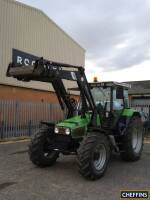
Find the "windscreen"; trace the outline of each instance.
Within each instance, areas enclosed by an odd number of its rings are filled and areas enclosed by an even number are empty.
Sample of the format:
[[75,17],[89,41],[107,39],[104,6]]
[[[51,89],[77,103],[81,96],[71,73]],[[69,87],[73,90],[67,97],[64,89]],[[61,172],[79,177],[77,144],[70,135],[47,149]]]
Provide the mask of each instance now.
[[104,107],[107,102],[107,110],[111,109],[110,108],[110,97],[111,93],[110,88],[95,87],[91,89],[92,94],[96,105],[98,106],[100,104]]

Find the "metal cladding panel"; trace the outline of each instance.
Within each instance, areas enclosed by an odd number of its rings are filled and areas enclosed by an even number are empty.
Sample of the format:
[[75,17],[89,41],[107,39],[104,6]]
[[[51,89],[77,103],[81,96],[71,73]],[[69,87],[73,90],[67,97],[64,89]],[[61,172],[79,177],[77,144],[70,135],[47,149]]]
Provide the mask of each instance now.
[[17,49],[34,55],[39,57],[43,57],[46,59],[54,61],[66,63],[74,65],[84,66],[85,56],[85,50],[71,38],[41,11],[39,10],[11,0],[0,0],[0,54],[0,84],[6,84],[26,87],[45,90],[52,90],[51,86],[48,84],[36,82],[23,83],[12,78],[6,78],[6,72],[8,64],[12,59],[12,48]]

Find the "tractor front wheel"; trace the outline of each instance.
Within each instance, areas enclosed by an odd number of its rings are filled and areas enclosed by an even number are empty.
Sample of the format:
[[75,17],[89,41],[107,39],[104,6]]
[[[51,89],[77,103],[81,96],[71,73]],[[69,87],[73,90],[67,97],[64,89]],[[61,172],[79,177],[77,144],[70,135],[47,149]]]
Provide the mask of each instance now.
[[46,129],[42,129],[35,134],[31,140],[31,142],[29,146],[29,151],[28,151],[30,159],[32,162],[34,164],[40,167],[44,167],[53,165],[56,161],[59,155],[59,153],[53,150],[49,150],[48,147],[48,140],[50,139],[49,137],[51,133],[49,132],[51,131],[46,128]]
[[103,176],[107,168],[108,163],[110,155],[110,146],[109,142],[107,138],[104,134],[99,133],[95,134],[94,133],[85,137],[82,142],[78,150],[78,160],[79,172],[86,178],[93,180],[97,179]]

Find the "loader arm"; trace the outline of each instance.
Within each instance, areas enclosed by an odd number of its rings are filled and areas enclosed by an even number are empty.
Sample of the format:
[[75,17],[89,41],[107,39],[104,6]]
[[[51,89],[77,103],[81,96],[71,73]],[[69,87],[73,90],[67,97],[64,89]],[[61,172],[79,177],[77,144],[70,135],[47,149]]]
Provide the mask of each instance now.
[[68,94],[64,85],[63,80],[63,79],[72,81],[76,81],[77,84],[79,88],[81,94],[82,104],[83,106],[81,116],[84,117],[87,110],[87,109],[91,111],[92,111],[92,117],[91,121],[92,125],[96,126],[96,114],[97,116],[96,106],[93,97],[91,93],[90,87],[88,83],[85,75],[84,68],[80,66],[75,66],[67,64],[54,62],[50,61],[47,61],[42,58],[40,58],[40,59],[36,61],[34,65],[25,66],[21,65],[15,65],[14,63],[10,63],[8,67],[6,75],[9,77],[13,77],[20,81],[32,81],[30,80],[37,81],[51,83],[55,91],[60,104],[62,110],[64,110],[64,103],[66,106],[68,111],[68,115],[67,118],[72,117],[76,108],[75,104],[70,94]]

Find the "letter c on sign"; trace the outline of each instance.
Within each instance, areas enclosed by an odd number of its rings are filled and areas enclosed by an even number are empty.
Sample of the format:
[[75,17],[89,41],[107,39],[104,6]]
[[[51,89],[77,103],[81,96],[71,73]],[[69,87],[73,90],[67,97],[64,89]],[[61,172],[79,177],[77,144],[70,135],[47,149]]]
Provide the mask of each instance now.
[[24,63],[26,64],[24,65],[29,65],[29,59],[25,58]]
[[34,65],[35,63],[35,61],[32,61],[31,65]]
[[122,197],[126,198],[126,193],[124,191],[122,194]]

